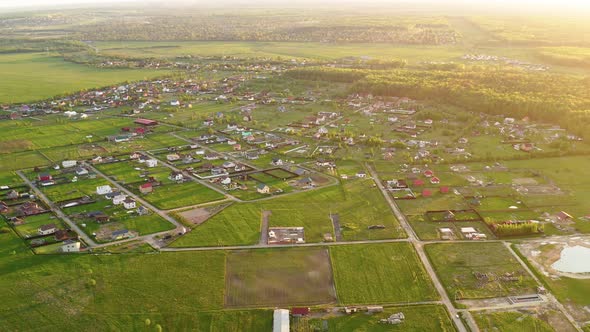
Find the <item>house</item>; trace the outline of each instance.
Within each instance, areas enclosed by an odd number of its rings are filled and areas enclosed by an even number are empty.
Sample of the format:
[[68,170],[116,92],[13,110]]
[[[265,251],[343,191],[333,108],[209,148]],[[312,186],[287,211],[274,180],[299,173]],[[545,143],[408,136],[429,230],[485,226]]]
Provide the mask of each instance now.
[[231,184],[231,178],[226,176],[226,177],[221,178],[220,183],[224,185],[228,185]]
[[315,185],[314,180],[309,177],[305,177],[297,181],[297,184],[302,187],[312,187]]
[[564,211],[559,211],[555,216],[556,220],[559,222],[569,222],[573,220],[573,216]]
[[80,250],[81,243],[79,241],[71,240],[67,240],[63,242],[61,247],[60,248],[61,252],[79,252]]
[[77,165],[77,161],[73,160],[66,160],[62,162],[62,167],[65,168],[69,168],[73,167]]
[[222,167],[227,169],[230,168],[234,168],[236,166],[234,162],[230,161],[227,161],[222,164]]
[[154,159],[149,159],[145,161],[147,167],[152,168],[157,166],[158,164],[158,160]]
[[273,315],[273,332],[289,332],[290,330],[289,311],[285,309],[275,309]]
[[52,223],[53,224],[49,224],[43,225],[42,226],[38,228],[38,234],[41,235],[47,235],[55,233],[57,230],[57,229],[56,225]]
[[137,208],[136,207],[136,201],[133,199],[129,197],[127,197],[123,202],[124,208],[128,210]]
[[137,210],[138,215],[142,216],[144,215],[148,215],[150,212],[150,210],[143,206],[140,206]]
[[300,317],[307,316],[310,312],[310,308],[304,307],[296,307],[291,309],[291,315],[294,317]]
[[98,186],[96,189],[97,194],[100,195],[104,195],[108,194],[112,192],[112,188],[108,185],[104,185],[102,186]]
[[172,171],[169,176],[169,179],[172,181],[176,181],[178,182],[183,181],[184,177],[185,176],[181,173],[183,172],[173,171]]
[[445,186],[441,186],[443,187],[440,187],[440,192],[444,194],[448,193],[449,191],[449,187]]
[[362,171],[360,171],[356,173],[356,177],[359,178],[366,178],[367,175],[366,172]]
[[13,200],[17,199],[21,196],[20,195],[16,190],[11,190],[5,195],[6,199]]
[[180,106],[180,101],[176,100],[174,100],[170,102],[170,106]]
[[403,313],[402,312],[398,312],[398,313],[391,314],[387,319],[381,319],[380,322],[383,323],[393,325],[395,325],[403,323],[405,321],[405,317]]
[[139,186],[139,190],[141,194],[147,194],[153,192],[153,187],[152,183],[148,183],[150,182],[146,183],[145,183]]
[[416,186],[422,186],[424,185],[424,181],[421,179],[416,179],[415,181],[414,179],[413,185]]
[[69,239],[69,231],[67,230],[57,230],[54,234],[54,239],[57,241],[64,241]]
[[273,158],[271,162],[271,165],[276,166],[282,166],[283,164],[283,163],[282,159],[278,158]]
[[440,183],[440,179],[437,177],[434,177],[430,178],[430,183],[433,184],[438,184]]
[[98,223],[108,222],[110,219],[110,217],[101,211],[94,211],[86,214],[87,218],[91,218]]
[[38,178],[37,176],[38,181],[42,182],[47,181],[51,181],[53,179],[51,174],[45,172],[43,173],[38,174]]
[[428,189],[424,189],[422,192],[422,196],[425,197],[431,197],[432,195],[432,191]]
[[133,237],[133,234],[126,229],[121,230],[113,231],[111,235],[112,240],[120,240],[125,238],[129,238]]
[[112,201],[114,205],[118,205],[122,204],[127,197],[126,195],[121,193],[116,193],[118,194],[112,197]]
[[75,169],[77,170],[75,171],[78,176],[87,175],[89,174],[87,173],[89,173],[87,169],[83,167],[79,167]]
[[208,153],[210,154],[206,154],[204,158],[206,160],[215,160],[219,159],[219,156],[218,155],[213,153]]
[[241,148],[241,144],[234,144],[233,146],[233,150],[236,151],[241,151],[242,147]]
[[166,157],[167,161],[172,161],[170,162],[176,161],[182,158],[177,154],[175,153],[171,154],[168,154]]
[[35,215],[44,212],[44,209],[39,206],[36,202],[28,201],[18,207],[20,215],[30,216],[31,215]]
[[158,122],[154,120],[145,119],[139,118],[134,121],[135,124],[143,125],[144,126],[154,126],[158,124]]
[[425,177],[429,178],[433,176],[434,174],[435,173],[431,170],[425,170],[424,173],[423,173]]
[[269,194],[270,192],[270,187],[265,184],[262,184],[262,183],[257,186],[257,192],[263,194]]

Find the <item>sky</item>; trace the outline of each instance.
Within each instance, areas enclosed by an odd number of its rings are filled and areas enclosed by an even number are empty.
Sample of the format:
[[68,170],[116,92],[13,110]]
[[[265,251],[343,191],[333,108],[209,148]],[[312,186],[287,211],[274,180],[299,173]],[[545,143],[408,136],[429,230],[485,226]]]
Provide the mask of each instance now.
[[[456,4],[467,7],[486,7],[511,10],[512,9],[517,9],[521,11],[530,10],[554,10],[575,12],[580,10],[590,13],[590,0],[343,0],[262,0],[267,4],[272,4],[277,7],[284,3],[287,6],[295,4],[308,3],[331,5],[336,5],[344,2],[352,4],[357,4],[362,5],[370,2],[374,5],[394,6],[399,3],[409,3]],[[259,2],[260,0],[217,0],[213,2],[209,0],[146,0],[142,1],[138,0],[98,0],[0,0],[0,8],[21,8],[25,7],[29,9],[44,8],[52,8],[56,9],[62,5],[80,5],[95,4],[104,5],[111,3],[135,2],[144,4],[147,3],[165,3],[169,5],[174,2],[195,5],[203,4],[208,5],[212,3],[221,4],[234,2],[251,5]]]

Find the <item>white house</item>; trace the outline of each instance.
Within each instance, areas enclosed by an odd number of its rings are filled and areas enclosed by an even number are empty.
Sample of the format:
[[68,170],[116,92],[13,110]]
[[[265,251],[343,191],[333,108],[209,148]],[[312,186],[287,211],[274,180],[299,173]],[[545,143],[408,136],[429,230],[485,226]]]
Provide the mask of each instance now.
[[112,192],[112,188],[108,185],[104,185],[102,186],[98,186],[96,189],[97,194],[100,195],[104,195],[108,194]]
[[134,199],[127,197],[123,202],[124,208],[128,210],[137,208],[136,207],[136,201]]
[[76,173],[78,176],[87,175],[89,173],[87,169],[82,167],[80,167],[76,169]]
[[65,241],[64,241],[61,247],[61,251],[64,252],[79,252],[80,250],[80,245],[81,245],[79,241],[67,240]]
[[176,100],[170,102],[170,106],[180,106],[180,101]]
[[155,159],[150,159],[145,162],[147,167],[148,167],[152,168],[157,166],[158,165],[158,161]]
[[114,196],[112,201],[114,205],[119,205],[123,203],[127,197],[127,196],[121,193],[118,195]]
[[45,225],[42,225],[42,226],[38,228],[38,234],[41,235],[46,235],[55,233],[57,230],[55,224],[49,224]]
[[169,179],[172,181],[182,181],[184,178],[183,174],[180,172],[173,171],[169,176]]
[[285,309],[275,309],[273,315],[273,332],[290,332],[289,311]]
[[225,185],[229,185],[231,183],[231,179],[230,177],[226,177],[221,180],[221,184]]
[[65,168],[69,168],[73,167],[77,165],[77,161],[73,160],[66,160],[62,162],[62,166]]

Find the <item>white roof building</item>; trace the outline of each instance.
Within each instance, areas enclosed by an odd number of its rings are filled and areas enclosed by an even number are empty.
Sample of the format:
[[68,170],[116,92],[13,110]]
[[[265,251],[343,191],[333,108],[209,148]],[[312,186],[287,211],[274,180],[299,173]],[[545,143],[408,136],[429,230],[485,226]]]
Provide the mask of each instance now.
[[289,315],[289,311],[285,309],[276,309],[275,311],[274,309],[273,320],[273,332],[289,332],[290,328]]

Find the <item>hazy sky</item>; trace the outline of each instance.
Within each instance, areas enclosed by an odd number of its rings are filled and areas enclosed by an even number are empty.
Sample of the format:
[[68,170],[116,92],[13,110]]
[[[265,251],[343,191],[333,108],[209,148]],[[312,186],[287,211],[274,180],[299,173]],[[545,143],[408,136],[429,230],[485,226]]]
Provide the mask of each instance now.
[[[585,11],[590,10],[590,0],[343,0],[318,0],[314,1],[306,0],[262,0],[267,4],[272,4],[277,6],[281,4],[290,5],[301,3],[328,4],[337,4],[343,2],[361,5],[368,2],[375,4],[394,5],[401,2],[412,3],[425,3],[442,4],[446,3],[461,4],[467,7],[478,7],[482,6],[500,8],[505,7],[506,9],[519,7],[525,11],[529,5],[531,10],[547,9],[564,10],[581,10]],[[34,0],[0,0],[0,8],[16,7],[43,8],[51,7],[55,8],[61,5],[92,4],[123,3],[123,2],[154,3],[164,3],[169,4],[173,2],[193,4],[219,4],[235,2],[244,3],[251,5],[258,3],[258,0],[217,0],[213,1],[209,0],[146,0],[142,1],[136,0]]]

